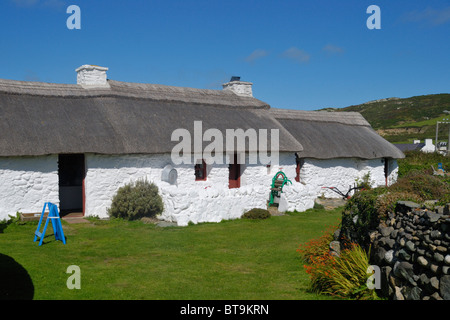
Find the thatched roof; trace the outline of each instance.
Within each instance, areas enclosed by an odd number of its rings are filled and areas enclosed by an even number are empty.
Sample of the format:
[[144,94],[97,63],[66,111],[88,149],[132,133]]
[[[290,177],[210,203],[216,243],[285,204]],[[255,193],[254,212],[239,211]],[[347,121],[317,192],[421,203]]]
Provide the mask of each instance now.
[[325,159],[338,158],[347,158],[351,157],[364,159],[387,158],[403,158],[404,154],[399,149],[376,133],[365,119],[358,112],[335,112],[313,111],[305,111],[281,109],[270,109],[269,112],[303,145],[303,151],[297,153],[300,157],[309,158]]
[[[178,141],[170,141],[173,131],[180,128],[187,129],[194,138],[194,121],[202,121],[203,132],[211,128],[219,129],[225,137],[225,129],[266,129],[269,134],[271,129],[279,129],[279,152],[297,152],[301,157],[323,158],[356,157],[365,159],[385,157],[400,158],[404,156],[398,149],[378,135],[359,113],[337,112],[332,113],[322,112],[273,109],[266,103],[252,97],[239,96],[230,91],[197,89],[159,85],[131,83],[108,80],[109,87],[86,89],[78,85],[0,80],[0,156],[27,156],[68,153],[129,154],[170,153]],[[203,142],[203,147],[208,146],[209,142]],[[270,148],[270,135],[267,141]]]
[[[279,129],[280,151],[301,151],[302,147],[266,110],[270,107],[265,103],[252,97],[241,97],[229,91],[182,88],[159,85],[129,83],[114,81],[109,81],[110,88],[84,89],[78,85],[55,84],[0,80],[0,156],[24,156],[69,153],[127,154],[146,153],[170,153],[178,141],[171,142],[171,134],[175,129],[182,128],[189,130],[193,139],[194,135],[193,130],[194,121],[202,121],[203,132],[211,127],[221,130],[225,136],[225,129],[267,129],[269,134],[271,129]],[[211,142],[204,142],[204,147]]]

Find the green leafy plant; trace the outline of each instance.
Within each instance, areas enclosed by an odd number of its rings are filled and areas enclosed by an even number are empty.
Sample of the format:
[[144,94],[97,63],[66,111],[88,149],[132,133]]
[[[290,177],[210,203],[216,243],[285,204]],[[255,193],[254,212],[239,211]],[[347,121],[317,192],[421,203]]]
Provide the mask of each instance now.
[[17,211],[15,216],[11,215],[8,215],[10,219],[9,220],[8,222],[9,224],[22,225],[26,224],[26,222],[22,221],[21,217],[21,213]]
[[321,203],[314,202],[313,210],[314,209],[321,210],[325,209],[324,205],[320,204]]
[[108,210],[109,217],[128,219],[129,220],[134,220],[146,217],[153,217],[161,213],[164,208],[162,199],[158,191],[159,191],[156,185],[145,180],[139,180],[137,181],[126,185],[118,189],[117,193],[113,198],[111,206]]
[[360,178],[359,178],[355,180],[357,187],[360,187],[367,190],[372,188],[372,183],[370,177],[370,172],[368,172]]
[[380,221],[380,217],[377,208],[377,200],[380,195],[387,192],[386,188],[374,188],[374,189],[358,192],[350,199],[348,201],[343,210],[341,225],[341,232],[346,240],[344,241],[354,242],[359,244],[365,248],[369,245],[369,232],[377,227]]

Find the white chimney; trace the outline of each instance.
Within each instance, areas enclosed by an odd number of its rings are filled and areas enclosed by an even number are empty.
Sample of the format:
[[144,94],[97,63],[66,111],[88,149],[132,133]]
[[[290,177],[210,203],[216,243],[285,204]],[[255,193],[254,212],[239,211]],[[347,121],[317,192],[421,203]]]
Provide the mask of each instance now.
[[107,81],[107,76],[106,72],[109,68],[92,65],[83,65],[75,70],[77,73],[77,84],[82,86],[85,88],[108,88],[110,87]]
[[230,81],[224,84],[223,85],[223,90],[229,90],[233,92],[237,95],[247,97],[253,97],[252,91],[252,87],[253,83],[249,82],[240,81],[240,77],[235,77],[233,76]]

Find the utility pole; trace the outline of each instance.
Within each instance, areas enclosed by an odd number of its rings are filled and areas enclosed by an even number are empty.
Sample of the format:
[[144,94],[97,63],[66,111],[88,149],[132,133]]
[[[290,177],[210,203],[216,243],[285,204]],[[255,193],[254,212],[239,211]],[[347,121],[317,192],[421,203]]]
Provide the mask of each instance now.
[[[450,156],[450,127],[449,125],[448,134],[447,149],[447,154],[445,155]],[[450,114],[450,111],[444,110],[444,113],[446,113]],[[449,120],[447,119],[446,119],[447,121]]]
[[437,154],[438,150],[438,135],[439,125],[439,121],[437,121],[436,126],[435,142],[435,151]]
[[447,149],[447,154],[445,155],[450,156],[450,127],[449,125],[448,134]]

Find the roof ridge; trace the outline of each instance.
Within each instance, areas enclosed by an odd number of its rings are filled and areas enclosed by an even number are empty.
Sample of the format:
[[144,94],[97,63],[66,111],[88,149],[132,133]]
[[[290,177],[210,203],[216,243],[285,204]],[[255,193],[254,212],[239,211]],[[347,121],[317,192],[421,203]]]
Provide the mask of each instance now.
[[20,94],[38,96],[46,96],[76,98],[105,97],[119,97],[143,99],[147,99],[159,101],[176,101],[185,103],[200,104],[223,106],[233,106],[255,108],[269,108],[268,104],[253,97],[243,97],[226,90],[204,89],[185,87],[181,87],[158,84],[125,82],[113,80],[108,80],[110,87],[105,87],[91,88],[87,89],[77,84],[66,84],[24,81],[0,79],[0,92],[11,94]]
[[289,120],[300,120],[320,122],[339,123],[348,125],[359,126],[364,126],[371,127],[368,121],[358,112],[351,111],[349,112],[337,112],[319,111],[303,110],[287,109],[271,108],[270,111],[273,116],[278,119]]

